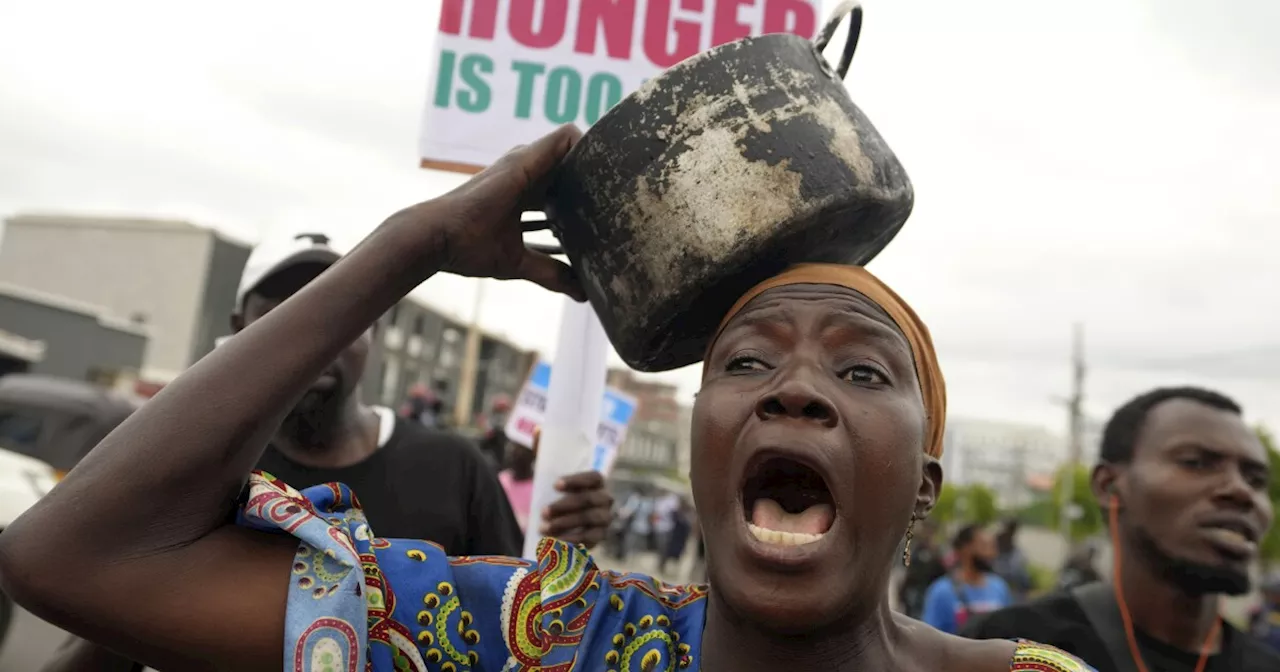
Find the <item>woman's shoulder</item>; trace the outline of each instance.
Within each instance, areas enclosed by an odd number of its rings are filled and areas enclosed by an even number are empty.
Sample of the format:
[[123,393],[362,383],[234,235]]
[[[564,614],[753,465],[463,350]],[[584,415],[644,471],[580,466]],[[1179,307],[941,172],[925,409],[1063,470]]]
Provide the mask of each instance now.
[[1075,656],[1055,647],[1027,640],[1018,640],[1016,645],[1010,668],[1011,672],[1097,672],[1092,667]]
[[979,640],[967,639],[938,632],[937,636],[945,640],[936,650],[940,651],[948,669],[966,672],[1097,672],[1093,667],[1071,654],[1054,647],[1027,640],[987,639]]

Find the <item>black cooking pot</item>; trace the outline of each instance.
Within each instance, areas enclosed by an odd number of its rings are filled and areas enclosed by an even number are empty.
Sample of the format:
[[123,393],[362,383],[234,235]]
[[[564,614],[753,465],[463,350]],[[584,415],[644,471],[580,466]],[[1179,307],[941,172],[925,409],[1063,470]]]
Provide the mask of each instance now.
[[[812,42],[791,34],[768,34],[726,44],[685,60],[643,85],[595,123],[571,152],[555,181],[548,213],[551,227],[578,273],[614,347],[630,367],[643,371],[669,370],[700,361],[711,335],[732,303],[751,286],[796,262],[866,263],[888,244],[912,211],[913,190],[903,167],[863,113],[853,103],[843,83],[860,33],[862,12],[858,2],[846,1]],[[821,54],[846,14],[850,15],[849,38],[835,71]]]

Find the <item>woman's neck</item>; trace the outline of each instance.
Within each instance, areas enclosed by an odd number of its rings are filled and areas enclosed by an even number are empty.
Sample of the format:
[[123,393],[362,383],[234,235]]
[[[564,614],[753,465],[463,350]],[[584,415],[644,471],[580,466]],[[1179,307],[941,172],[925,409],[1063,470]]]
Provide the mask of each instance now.
[[861,614],[854,614],[823,632],[789,636],[778,636],[735,616],[716,596],[714,589],[708,597],[708,609],[702,642],[701,669],[707,672],[761,672],[779,670],[821,670],[835,672],[859,670],[892,670],[900,668],[893,655],[899,631],[886,598],[879,600],[873,608]]

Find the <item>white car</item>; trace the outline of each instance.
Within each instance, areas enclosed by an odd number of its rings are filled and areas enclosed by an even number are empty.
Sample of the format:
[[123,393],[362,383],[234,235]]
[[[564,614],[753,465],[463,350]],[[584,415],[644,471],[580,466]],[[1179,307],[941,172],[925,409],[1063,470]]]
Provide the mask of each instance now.
[[[23,374],[0,375],[0,532],[41,497],[95,445],[138,407],[141,401],[93,385],[87,382]],[[13,603],[0,592],[0,647],[12,623]]]
[[[57,483],[57,474],[51,466],[34,458],[0,448],[0,532],[50,490]],[[0,592],[0,647],[3,643],[13,618],[14,605],[7,596]]]

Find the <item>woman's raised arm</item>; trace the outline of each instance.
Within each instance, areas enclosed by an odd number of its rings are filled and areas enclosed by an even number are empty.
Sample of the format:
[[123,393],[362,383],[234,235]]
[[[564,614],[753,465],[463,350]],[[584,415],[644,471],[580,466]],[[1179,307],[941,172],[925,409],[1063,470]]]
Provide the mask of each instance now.
[[0,580],[13,599],[48,621],[155,667],[181,669],[279,670],[281,664],[288,576],[298,540],[235,527],[231,513],[247,476],[287,412],[329,362],[405,294],[438,271],[506,279],[525,279],[581,299],[581,293],[568,266],[523,247],[519,214],[526,207],[540,207],[548,177],[580,135],[574,128],[562,128],[533,144],[518,148],[453,192],[394,214],[339,262],[289,300],[194,365],[100,443],[57,487],[0,535]]

